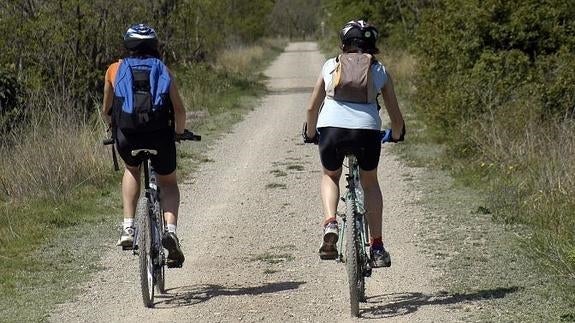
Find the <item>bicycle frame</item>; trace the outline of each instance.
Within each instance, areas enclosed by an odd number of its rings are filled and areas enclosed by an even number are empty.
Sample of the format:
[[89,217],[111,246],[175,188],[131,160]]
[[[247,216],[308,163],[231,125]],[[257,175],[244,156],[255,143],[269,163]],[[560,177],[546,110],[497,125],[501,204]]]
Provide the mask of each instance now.
[[[163,248],[161,248],[161,238],[162,238],[165,225],[163,215],[163,210],[161,209],[159,195],[160,197],[160,191],[157,182],[156,175],[150,164],[149,155],[148,153],[145,160],[142,164],[143,165],[145,198],[149,201],[149,209],[148,215],[151,217],[153,242],[155,250],[159,250],[162,255],[161,259],[164,259],[163,255],[164,253]],[[134,253],[135,255],[138,248],[137,241],[138,231],[136,228]]]
[[[355,216],[351,223],[357,226],[358,240],[362,242],[361,245],[360,253],[364,255],[369,259],[369,228],[365,210],[363,207],[364,204],[363,197],[358,197],[357,192],[361,189],[360,184],[359,166],[357,162],[357,158],[353,155],[347,155],[349,173],[346,174],[346,182],[347,180],[346,190],[341,201],[352,200],[356,203],[351,203],[354,207],[353,213]],[[340,251],[340,261],[345,262],[344,256],[342,250],[344,250],[343,245],[345,234],[345,228],[348,224],[348,220],[346,214],[340,214],[343,224],[340,229],[339,249]],[[369,268],[369,273],[371,273],[371,268]]]

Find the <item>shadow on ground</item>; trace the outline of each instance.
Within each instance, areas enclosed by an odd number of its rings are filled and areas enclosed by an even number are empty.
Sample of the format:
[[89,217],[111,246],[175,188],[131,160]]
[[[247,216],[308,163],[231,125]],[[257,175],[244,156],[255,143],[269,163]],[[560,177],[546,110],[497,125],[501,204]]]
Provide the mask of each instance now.
[[431,295],[420,293],[400,293],[386,294],[367,298],[367,308],[361,311],[361,316],[365,318],[377,319],[402,316],[415,312],[422,307],[432,305],[451,305],[503,298],[510,294],[517,292],[519,287],[511,287],[509,288],[501,288],[485,290],[481,290],[470,293],[450,295],[446,293],[439,293]]
[[155,297],[158,301],[154,306],[158,308],[172,308],[176,307],[189,306],[207,301],[213,298],[224,296],[232,296],[253,295],[270,294],[290,290],[297,289],[306,282],[277,282],[275,283],[269,283],[253,287],[229,287],[210,284],[206,285],[186,286],[167,290],[165,294],[159,294]]

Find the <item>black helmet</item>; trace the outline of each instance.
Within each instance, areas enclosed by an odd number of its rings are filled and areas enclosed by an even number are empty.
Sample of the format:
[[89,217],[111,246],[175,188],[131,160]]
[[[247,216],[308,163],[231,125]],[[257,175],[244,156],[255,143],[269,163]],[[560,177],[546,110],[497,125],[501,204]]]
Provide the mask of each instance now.
[[157,50],[158,42],[157,36],[155,30],[149,26],[145,24],[135,24],[130,26],[124,35],[124,40],[123,40],[125,48],[132,51],[138,51]]
[[379,34],[375,27],[362,20],[360,20],[347,22],[340,32],[340,37],[343,47],[350,46],[356,47],[367,53],[375,54],[379,52],[376,46],[377,39]]

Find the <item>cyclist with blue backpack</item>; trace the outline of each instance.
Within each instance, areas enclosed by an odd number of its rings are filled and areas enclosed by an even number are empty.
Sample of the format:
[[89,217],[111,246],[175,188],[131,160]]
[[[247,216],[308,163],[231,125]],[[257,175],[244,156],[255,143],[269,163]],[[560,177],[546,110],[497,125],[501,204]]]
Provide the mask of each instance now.
[[168,250],[168,262],[174,267],[180,267],[185,258],[181,250],[176,232],[180,197],[176,173],[176,158],[175,135],[183,133],[185,129],[186,115],[185,109],[172,74],[160,59],[157,36],[155,30],[144,24],[131,25],[124,35],[123,43],[129,54],[119,61],[110,65],[105,75],[102,117],[110,124],[118,151],[125,164],[125,169],[122,182],[123,213],[124,217],[122,233],[117,245],[127,249],[132,247],[134,240],[134,218],[136,206],[140,193],[141,161],[130,153],[136,149],[153,149],[159,153],[151,158],[152,166],[156,172],[161,194],[161,201],[167,231],[162,242],[163,246]]
[[346,149],[353,151],[357,158],[360,168],[360,179],[364,194],[370,237],[372,267],[389,267],[391,263],[390,255],[384,248],[382,237],[382,196],[377,175],[381,149],[381,122],[377,97],[381,93],[391,124],[390,141],[402,141],[405,133],[404,121],[397,100],[390,74],[380,62],[373,56],[380,52],[376,46],[378,32],[376,28],[362,20],[347,22],[340,32],[342,54],[326,61],[315,85],[307,111],[307,121],[302,134],[305,142],[314,142],[319,144],[319,150],[323,171],[321,182],[321,195],[324,212],[323,238],[319,253],[320,259],[336,259],[338,252],[335,245],[338,240],[338,225],[336,216],[338,201],[340,196],[339,183]]

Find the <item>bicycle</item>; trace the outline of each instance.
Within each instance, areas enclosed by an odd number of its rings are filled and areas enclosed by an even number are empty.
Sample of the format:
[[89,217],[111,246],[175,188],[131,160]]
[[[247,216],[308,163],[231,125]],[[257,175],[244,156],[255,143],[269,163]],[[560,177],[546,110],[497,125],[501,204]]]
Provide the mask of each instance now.
[[365,211],[363,195],[359,178],[359,167],[356,156],[350,153],[346,155],[348,167],[346,191],[340,199],[345,202],[346,208],[346,212],[339,215],[341,219],[340,236],[338,249],[340,253],[337,259],[340,262],[345,263],[348,278],[350,297],[351,315],[355,317],[359,317],[359,302],[365,302],[366,298],[365,293],[365,278],[371,276],[372,272],[370,254],[369,233],[368,222]]
[[[144,189],[142,196],[138,199],[135,216],[137,220],[135,224],[135,229],[134,244],[132,248],[134,255],[138,255],[139,261],[140,282],[144,306],[150,308],[154,306],[154,288],[155,286],[160,294],[165,294],[165,266],[171,267],[166,260],[167,258],[162,243],[162,239],[165,233],[165,222],[162,209],[160,203],[160,190],[156,180],[156,174],[150,162],[150,157],[156,155],[158,151],[151,149],[138,149],[131,151],[132,156],[143,159]],[[175,139],[177,142],[185,140],[200,141],[202,137],[186,130],[183,134],[176,134]],[[110,145],[116,143],[112,137],[103,141],[104,145]],[[117,159],[113,149],[115,170],[118,170]]]
[[[345,263],[348,279],[350,298],[350,312],[352,317],[359,317],[359,302],[366,302],[365,287],[365,279],[371,276],[372,272],[369,237],[369,230],[368,221],[364,204],[364,198],[360,180],[360,170],[356,155],[350,151],[345,151],[345,155],[347,162],[348,173],[346,175],[346,190],[340,199],[346,204],[346,213],[338,213],[342,224],[339,229],[339,233],[338,248],[339,254],[336,260],[341,263]],[[381,140],[382,144],[388,142],[398,142],[393,140],[390,129],[381,132]],[[309,139],[305,133],[307,125],[305,123],[302,133],[305,143],[311,143],[318,144],[319,140],[319,136]],[[399,141],[403,141],[404,128],[402,132],[403,133]]]

